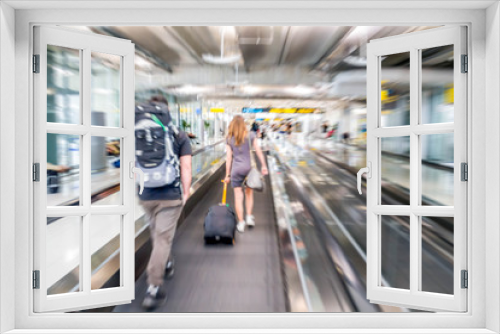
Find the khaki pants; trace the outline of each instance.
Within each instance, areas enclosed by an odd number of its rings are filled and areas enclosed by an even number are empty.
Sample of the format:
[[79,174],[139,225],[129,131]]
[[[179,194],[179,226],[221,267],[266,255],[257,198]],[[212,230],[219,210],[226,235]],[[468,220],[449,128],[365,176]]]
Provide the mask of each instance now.
[[163,285],[166,265],[169,258],[178,220],[180,216],[183,207],[182,200],[154,200],[152,201],[141,201],[140,203],[143,207],[145,211],[146,217],[149,222],[150,234],[152,245],[152,250],[150,259],[147,268],[148,284],[158,286]]

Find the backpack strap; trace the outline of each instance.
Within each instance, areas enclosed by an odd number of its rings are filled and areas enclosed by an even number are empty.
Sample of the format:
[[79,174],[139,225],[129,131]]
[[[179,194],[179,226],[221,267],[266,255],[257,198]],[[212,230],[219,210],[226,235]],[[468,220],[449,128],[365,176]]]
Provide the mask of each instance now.
[[164,132],[168,131],[166,129],[166,128],[159,118],[154,114],[151,114],[151,118],[153,121],[161,126]]

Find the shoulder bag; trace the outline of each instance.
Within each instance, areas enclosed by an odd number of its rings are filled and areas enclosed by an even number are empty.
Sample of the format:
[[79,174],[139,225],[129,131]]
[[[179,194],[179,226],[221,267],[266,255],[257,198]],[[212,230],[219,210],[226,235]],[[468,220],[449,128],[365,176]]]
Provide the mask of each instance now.
[[248,138],[249,144],[249,151],[251,162],[251,169],[245,180],[245,185],[250,188],[256,191],[261,192],[264,190],[264,183],[262,174],[259,172],[256,166],[255,160],[252,153],[251,136],[250,138],[250,134]]

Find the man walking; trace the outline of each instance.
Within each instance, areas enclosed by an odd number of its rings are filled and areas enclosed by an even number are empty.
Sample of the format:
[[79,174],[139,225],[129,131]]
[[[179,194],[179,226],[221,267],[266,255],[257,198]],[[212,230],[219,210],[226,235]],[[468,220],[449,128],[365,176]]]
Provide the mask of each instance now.
[[166,294],[162,287],[165,277],[172,277],[174,270],[174,263],[171,250],[178,220],[184,204],[189,197],[191,184],[191,169],[192,151],[189,138],[185,132],[178,131],[171,121],[167,101],[162,97],[153,97],[149,103],[136,107],[136,155],[138,163],[138,167],[142,169],[145,175],[145,186],[143,192],[139,197],[149,224],[152,247],[151,256],[147,268],[147,276],[148,288],[142,304],[143,308],[147,310],[155,309],[166,301]]

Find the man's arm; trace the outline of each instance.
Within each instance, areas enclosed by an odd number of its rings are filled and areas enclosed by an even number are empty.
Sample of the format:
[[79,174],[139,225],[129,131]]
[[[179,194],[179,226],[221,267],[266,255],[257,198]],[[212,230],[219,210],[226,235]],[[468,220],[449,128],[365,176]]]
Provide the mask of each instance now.
[[190,195],[190,191],[192,178],[192,156],[190,155],[185,155],[180,157],[180,163],[181,183],[183,191],[183,199],[184,203],[186,202]]

